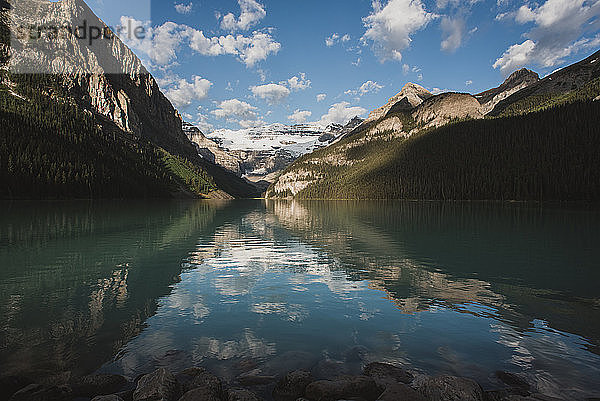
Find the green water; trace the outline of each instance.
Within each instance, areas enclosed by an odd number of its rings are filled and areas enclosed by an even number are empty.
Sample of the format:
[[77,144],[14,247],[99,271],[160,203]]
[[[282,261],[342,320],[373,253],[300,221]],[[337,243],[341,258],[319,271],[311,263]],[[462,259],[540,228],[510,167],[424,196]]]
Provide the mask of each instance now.
[[0,369],[3,374],[51,375],[68,370],[76,375],[98,371],[120,373],[132,378],[162,365],[175,371],[193,365],[204,365],[226,378],[233,379],[241,363],[279,363],[295,354],[312,363],[327,360],[354,374],[368,361],[398,362],[429,374],[447,373],[475,378],[488,390],[499,385],[492,376],[497,369],[523,374],[543,393],[564,398],[600,397],[600,214],[595,208],[474,203],[349,202],[283,202],[241,201],[225,203],[125,202],[1,203],[0,220]]

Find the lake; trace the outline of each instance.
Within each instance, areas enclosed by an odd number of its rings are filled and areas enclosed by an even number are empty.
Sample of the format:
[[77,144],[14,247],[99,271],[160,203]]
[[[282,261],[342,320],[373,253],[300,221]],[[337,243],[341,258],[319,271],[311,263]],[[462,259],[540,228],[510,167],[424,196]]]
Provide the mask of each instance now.
[[47,377],[61,371],[80,375],[95,372],[119,373],[131,378],[163,366],[174,371],[199,364],[233,380],[243,364],[289,367],[295,358],[345,373],[357,373],[367,361],[395,362],[428,374],[451,374],[476,379],[486,390],[498,387],[494,372],[500,370],[523,374],[544,394],[565,398],[600,397],[600,210],[586,207],[491,203],[234,201],[228,202],[29,202],[3,203],[0,218],[0,371],[4,374],[33,374]]

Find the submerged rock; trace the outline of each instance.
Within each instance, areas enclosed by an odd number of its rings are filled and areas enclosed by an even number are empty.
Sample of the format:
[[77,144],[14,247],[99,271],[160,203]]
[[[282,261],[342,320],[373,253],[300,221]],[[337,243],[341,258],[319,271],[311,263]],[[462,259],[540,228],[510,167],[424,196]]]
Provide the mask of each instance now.
[[273,398],[277,401],[294,401],[304,395],[307,387],[310,383],[314,381],[314,378],[310,372],[303,370],[298,370],[288,374],[281,380],[277,384],[273,391]]
[[123,387],[127,384],[127,380],[123,376],[117,375],[103,374],[101,375],[95,375],[85,376],[71,381],[70,386],[72,388],[74,396],[94,397],[100,395],[108,395],[116,393],[123,389]]
[[479,384],[470,379],[460,377],[448,376],[438,376],[425,379],[419,385],[418,391],[429,400],[434,401],[483,401],[483,392]]
[[5,376],[0,378],[0,393],[7,399],[11,397],[15,393],[25,387],[33,383],[33,381],[28,378],[20,376]]
[[262,369],[258,368],[247,372],[243,373],[237,377],[237,381],[244,386],[254,386],[268,384],[276,381],[277,377],[276,375],[272,375],[266,374]]
[[[325,359],[320,361],[313,369],[312,372],[315,377],[320,380],[330,380],[343,375],[351,375],[351,372],[347,364],[341,361],[334,360],[330,359]],[[359,371],[354,373],[360,373]]]
[[113,395],[103,395],[95,397],[90,401],[124,401],[122,398],[115,394],[111,394]]
[[43,384],[31,384],[13,394],[9,401],[66,401],[72,399],[72,390],[67,386],[58,386]]
[[515,374],[507,372],[501,371],[496,372],[496,377],[509,387],[516,395],[525,396],[530,395],[531,391],[531,385],[521,377]]
[[221,397],[213,392],[204,388],[200,387],[199,388],[193,389],[185,393],[178,401],[221,401]]
[[263,401],[257,395],[250,391],[245,389],[229,389],[224,400],[229,401]]
[[[176,375],[176,379],[180,387],[180,393],[184,394],[192,390],[201,389],[206,395],[206,397],[212,396],[218,398],[222,396],[222,383],[220,379],[203,368],[190,368],[181,372]],[[199,395],[197,391],[195,395]]]
[[313,401],[335,401],[348,398],[353,399],[358,399],[369,401],[375,401],[382,393],[384,389],[377,385],[373,378],[365,376],[348,376],[342,377],[335,380],[322,380],[311,383],[306,389],[306,398]]
[[150,374],[143,376],[139,381],[133,396],[133,401],[172,401],[175,399],[177,391],[177,384],[175,376],[174,376],[164,368],[160,368]]
[[378,385],[386,387],[391,384],[399,383],[410,384],[413,380],[413,375],[408,371],[402,368],[390,364],[382,363],[371,363],[364,368],[364,375],[372,377]]
[[395,383],[387,386],[386,390],[384,392],[378,399],[378,401],[428,401],[422,395],[407,385],[400,383]]

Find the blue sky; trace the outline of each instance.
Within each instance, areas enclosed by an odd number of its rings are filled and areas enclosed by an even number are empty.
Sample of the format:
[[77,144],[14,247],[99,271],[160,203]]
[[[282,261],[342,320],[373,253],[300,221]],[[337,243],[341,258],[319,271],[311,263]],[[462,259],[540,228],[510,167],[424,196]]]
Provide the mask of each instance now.
[[506,75],[521,67],[531,68],[543,76],[561,67],[582,59],[600,48],[600,0],[541,0],[537,1],[496,0],[177,0],[143,1],[89,0],[91,8],[112,27],[129,20],[147,27],[147,38],[126,41],[157,79],[162,89],[184,116],[205,131],[222,128],[235,129],[276,122],[291,124],[297,122],[343,123],[357,113],[365,117],[369,111],[382,105],[408,82],[415,82],[434,92],[449,90],[476,93],[500,84]]

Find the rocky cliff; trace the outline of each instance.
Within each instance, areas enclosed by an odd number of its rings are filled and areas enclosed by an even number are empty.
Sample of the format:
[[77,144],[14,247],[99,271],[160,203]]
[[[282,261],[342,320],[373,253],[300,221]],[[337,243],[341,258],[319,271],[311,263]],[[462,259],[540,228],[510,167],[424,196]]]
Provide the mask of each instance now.
[[414,83],[409,83],[404,86],[400,92],[388,100],[388,102],[383,106],[372,111],[366,120],[365,123],[376,121],[392,112],[396,112],[410,110],[420,104],[425,100],[433,96],[431,93],[424,88]]
[[540,79],[538,74],[530,70],[523,68],[510,75],[500,86],[481,93],[475,96],[483,106],[482,113],[487,114],[492,111],[497,104],[509,97],[513,94],[539,81]]
[[[213,177],[218,187],[237,197],[255,196],[256,188],[220,167],[199,157],[195,148],[183,132],[181,116],[160,90],[154,78],[146,69],[140,60],[92,11],[83,0],[63,0],[59,2],[49,2],[45,0],[19,0],[2,9],[3,27],[10,29],[9,56],[4,65],[4,82],[9,88],[11,76],[27,74],[37,77],[47,76],[56,78],[61,88],[62,101],[72,102],[92,115],[104,132],[111,132],[132,141],[147,141],[173,155],[193,164]],[[54,34],[52,29],[58,27],[76,27],[84,25],[99,29],[103,34],[93,42],[88,35],[84,40],[72,32],[61,30]],[[43,27],[42,32],[36,40],[28,40],[22,28],[30,26]],[[47,91],[50,98],[55,97],[53,91]]]

